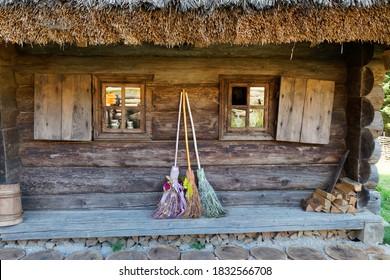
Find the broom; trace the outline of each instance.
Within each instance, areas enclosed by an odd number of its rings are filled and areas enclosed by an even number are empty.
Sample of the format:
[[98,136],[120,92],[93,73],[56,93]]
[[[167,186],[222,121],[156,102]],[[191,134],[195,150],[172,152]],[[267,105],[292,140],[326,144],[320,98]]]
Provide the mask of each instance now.
[[181,216],[184,218],[199,218],[202,214],[202,206],[199,195],[198,189],[195,182],[195,177],[193,172],[191,169],[189,152],[188,139],[187,127],[186,116],[186,108],[185,103],[186,93],[183,88],[183,108],[184,130],[185,134],[186,154],[187,159],[188,169],[186,173],[186,177],[184,180],[183,187],[185,188],[186,192],[185,196],[187,205],[184,214]]
[[163,194],[155,212],[152,216],[159,219],[170,218],[175,218],[183,215],[186,207],[186,199],[185,199],[183,186],[178,182],[179,173],[179,169],[177,165],[178,145],[179,140],[180,122],[181,115],[182,97],[182,92],[180,96],[178,118],[176,139],[175,156],[174,166],[171,167],[170,176],[166,176],[166,182],[163,187]]
[[203,168],[201,168],[197,146],[197,144],[194,124],[191,111],[188,95],[186,94],[185,96],[192,128],[194,145],[195,151],[198,167],[197,173],[198,181],[198,185],[202,207],[203,207],[203,213],[205,217],[215,218],[223,216],[227,214],[227,211],[223,207],[218,199],[215,192],[213,188],[206,178]]

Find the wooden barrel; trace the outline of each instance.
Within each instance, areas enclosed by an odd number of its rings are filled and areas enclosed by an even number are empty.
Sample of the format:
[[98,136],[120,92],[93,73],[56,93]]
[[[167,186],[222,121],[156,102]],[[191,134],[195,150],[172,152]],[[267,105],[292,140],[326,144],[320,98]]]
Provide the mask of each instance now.
[[0,184],[0,226],[8,226],[17,224],[23,222],[23,214],[21,202],[20,184]]

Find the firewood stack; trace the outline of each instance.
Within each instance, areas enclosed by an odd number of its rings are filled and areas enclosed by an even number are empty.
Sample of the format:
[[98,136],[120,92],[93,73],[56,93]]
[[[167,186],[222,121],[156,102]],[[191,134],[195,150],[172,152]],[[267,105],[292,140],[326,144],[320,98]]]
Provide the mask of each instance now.
[[331,193],[321,189],[316,189],[311,198],[301,201],[301,205],[304,210],[310,212],[342,213],[353,213],[357,211],[356,204],[357,206],[357,192],[361,191],[362,187],[361,184],[346,177],[340,179],[336,185]]

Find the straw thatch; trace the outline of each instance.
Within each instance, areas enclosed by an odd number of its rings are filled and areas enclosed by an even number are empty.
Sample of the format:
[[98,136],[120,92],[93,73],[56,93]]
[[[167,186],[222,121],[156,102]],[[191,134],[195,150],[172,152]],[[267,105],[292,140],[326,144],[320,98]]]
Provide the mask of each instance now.
[[46,44],[54,42],[60,44],[85,42],[91,45],[122,43],[132,45],[150,42],[160,45],[173,46],[188,43],[200,46],[222,43],[243,45],[256,44],[301,42],[306,41],[315,43],[330,42],[368,41],[386,44],[390,44],[390,0],[268,0],[98,0],[76,0],[72,1],[38,0],[0,0],[0,41],[22,44]]

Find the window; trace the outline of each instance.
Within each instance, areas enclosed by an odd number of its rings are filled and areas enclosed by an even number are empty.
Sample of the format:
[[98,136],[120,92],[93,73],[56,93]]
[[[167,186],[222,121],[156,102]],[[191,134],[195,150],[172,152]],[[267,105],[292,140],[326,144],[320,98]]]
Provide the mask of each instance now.
[[220,80],[221,84],[220,137],[221,140],[267,140],[274,139],[275,133],[277,81],[277,77],[261,76],[247,76],[221,76]]
[[119,77],[113,76],[98,76],[94,78],[95,99],[95,132],[94,130],[95,139],[150,139],[146,134],[146,122],[145,117],[146,105],[145,89],[147,81],[152,81],[153,75],[146,75],[144,76]]

